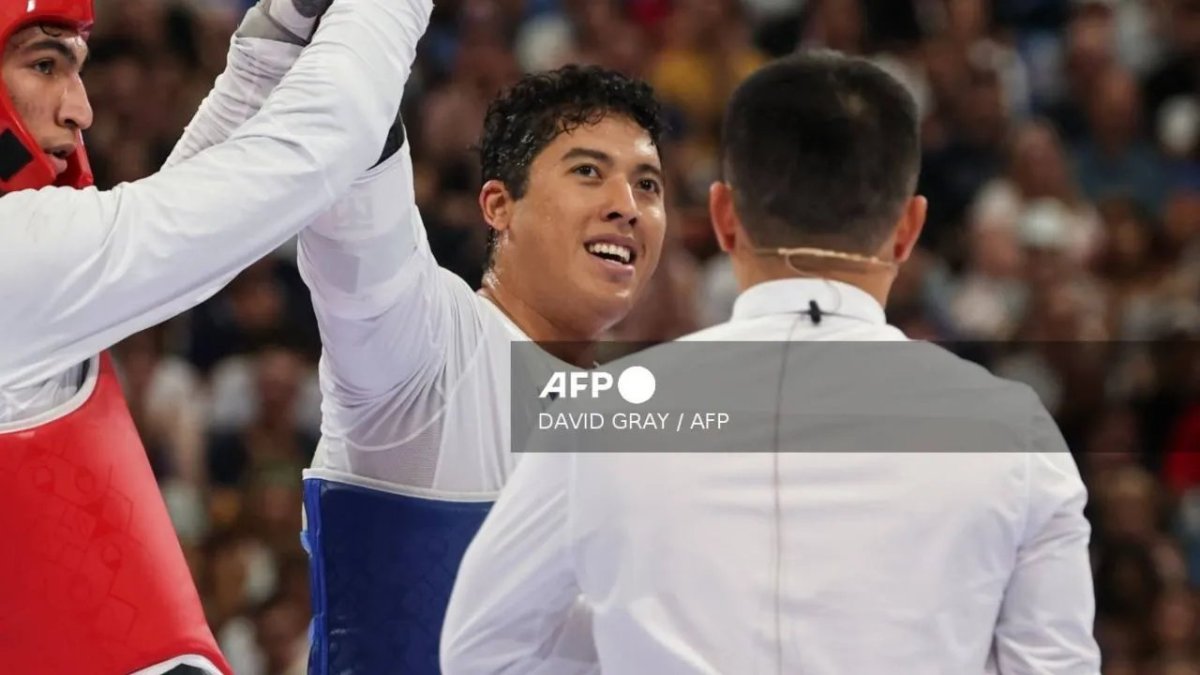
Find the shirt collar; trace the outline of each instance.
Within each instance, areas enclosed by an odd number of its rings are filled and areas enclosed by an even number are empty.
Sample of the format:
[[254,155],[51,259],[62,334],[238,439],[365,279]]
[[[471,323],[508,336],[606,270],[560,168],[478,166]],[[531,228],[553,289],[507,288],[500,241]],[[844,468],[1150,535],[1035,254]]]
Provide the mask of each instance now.
[[732,314],[732,320],[746,320],[768,315],[806,312],[810,311],[810,302],[815,302],[820,311],[826,314],[847,317],[881,325],[886,324],[886,316],[883,308],[875,298],[860,288],[843,282],[826,279],[795,278],[776,280],[760,283],[742,292],[735,302]]

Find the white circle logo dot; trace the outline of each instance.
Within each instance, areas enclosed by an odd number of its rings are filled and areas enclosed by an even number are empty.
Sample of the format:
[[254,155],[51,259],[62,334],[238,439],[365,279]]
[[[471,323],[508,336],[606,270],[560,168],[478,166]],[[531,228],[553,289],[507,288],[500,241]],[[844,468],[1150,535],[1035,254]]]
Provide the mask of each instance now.
[[641,366],[632,366],[623,371],[618,380],[617,387],[619,393],[628,403],[638,405],[648,401],[654,394],[656,386],[655,376],[646,368]]

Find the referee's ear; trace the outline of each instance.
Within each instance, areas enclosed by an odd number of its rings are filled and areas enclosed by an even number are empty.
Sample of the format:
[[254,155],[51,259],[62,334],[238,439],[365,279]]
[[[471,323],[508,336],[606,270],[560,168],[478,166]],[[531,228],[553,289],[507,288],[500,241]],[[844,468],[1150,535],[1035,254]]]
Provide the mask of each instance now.
[[890,249],[891,258],[898,264],[902,264],[908,260],[916,246],[925,223],[928,209],[928,202],[926,198],[918,195],[910,198],[906,204],[894,231]]
[[723,252],[729,253],[733,251],[737,243],[738,233],[741,225],[734,206],[734,197],[732,188],[726,183],[718,181],[710,185],[709,202],[709,210],[711,222],[717,242]]

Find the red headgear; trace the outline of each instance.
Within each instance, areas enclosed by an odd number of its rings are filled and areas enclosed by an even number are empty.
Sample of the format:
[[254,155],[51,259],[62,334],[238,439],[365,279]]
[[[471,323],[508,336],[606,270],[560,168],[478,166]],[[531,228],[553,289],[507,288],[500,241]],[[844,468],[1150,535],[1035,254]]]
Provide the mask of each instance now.
[[[56,178],[54,167],[18,116],[4,82],[0,81],[0,194],[26,189],[36,189],[52,185],[82,188],[91,185],[93,177],[80,134],[75,150],[68,159],[68,169]],[[90,32],[94,19],[93,0],[0,0],[0,53],[15,33],[30,26],[43,23],[59,25],[72,29],[86,37]]]

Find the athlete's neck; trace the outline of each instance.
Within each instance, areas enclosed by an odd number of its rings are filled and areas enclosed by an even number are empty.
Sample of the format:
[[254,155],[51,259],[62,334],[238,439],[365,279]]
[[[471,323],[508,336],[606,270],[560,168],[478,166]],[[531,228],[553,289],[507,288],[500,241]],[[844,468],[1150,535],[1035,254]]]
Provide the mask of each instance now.
[[518,328],[549,353],[562,360],[580,367],[591,367],[594,363],[596,345],[594,337],[578,330],[574,330],[540,312],[532,305],[488,273],[478,294],[490,301],[516,324]]

